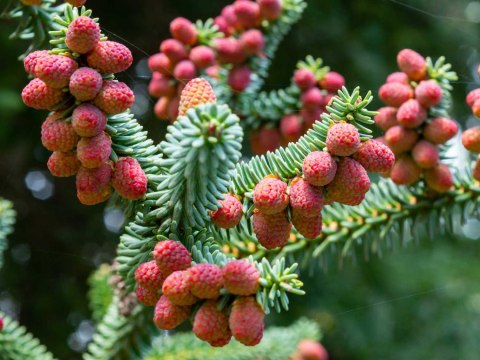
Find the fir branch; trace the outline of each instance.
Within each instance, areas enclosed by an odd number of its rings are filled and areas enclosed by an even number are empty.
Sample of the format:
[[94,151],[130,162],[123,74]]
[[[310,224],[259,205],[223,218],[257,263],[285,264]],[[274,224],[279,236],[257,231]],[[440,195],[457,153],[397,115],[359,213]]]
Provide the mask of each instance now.
[[2,18],[13,20],[18,20],[18,25],[15,31],[10,34],[10,39],[15,39],[29,41],[30,44],[24,53],[18,57],[20,61],[31,52],[46,47],[50,39],[49,31],[55,31],[60,28],[53,20],[54,17],[62,13],[66,7],[64,3],[55,7],[56,0],[43,0],[41,6],[29,5],[24,5],[19,0],[17,5],[7,13],[2,14]]
[[303,318],[297,321],[289,327],[271,327],[266,330],[263,338],[260,344],[254,347],[246,347],[233,339],[226,347],[220,348],[215,348],[206,343],[199,340],[192,333],[184,334],[176,334],[172,336],[164,336],[157,338],[153,343],[151,348],[142,359],[147,360],[198,360],[211,359],[234,360],[249,360],[253,359],[262,360],[287,360],[294,354],[297,349],[299,342],[304,339],[320,340],[322,336],[319,326],[313,321]]
[[92,312],[92,318],[97,324],[105,315],[109,306],[112,302],[114,293],[110,281],[112,274],[111,266],[107,264],[102,264],[96,271],[92,273],[88,279],[88,284],[90,288],[88,293],[89,305]]
[[[360,206],[352,207],[336,204],[325,207],[323,214],[323,226],[322,235],[312,241],[294,233],[287,245],[281,249],[269,251],[259,246],[251,232],[237,231],[232,240],[229,252],[239,257],[252,256],[256,258],[265,256],[270,259],[283,258],[300,263],[303,268],[319,265],[326,268],[349,257],[354,257],[357,251],[368,259],[370,253],[381,255],[385,250],[407,245],[415,240],[427,238],[434,239],[440,235],[453,234],[469,217],[480,216],[478,205],[480,198],[480,184],[473,181],[469,169],[456,174],[453,189],[445,194],[433,194],[421,184],[414,187],[397,186],[386,178],[373,185]],[[249,228],[245,225],[243,231]],[[439,222],[444,225],[438,227]]]
[[280,148],[274,152],[265,155],[253,157],[248,163],[243,162],[237,165],[232,178],[232,190],[235,194],[240,195],[250,193],[258,182],[268,175],[273,174],[285,180],[290,179],[301,174],[302,170],[303,160],[310,152],[324,149],[326,137],[329,127],[333,122],[342,121],[346,121],[352,123],[359,131],[362,139],[366,139],[371,138],[371,130],[362,124],[371,124],[374,122],[371,117],[377,113],[367,110],[366,107],[373,99],[370,92],[362,99],[360,96],[360,90],[358,87],[350,94],[345,87],[338,92],[339,96],[334,98],[335,100],[329,108],[330,114],[322,114],[323,122],[317,121],[310,130],[295,143],[291,143],[285,148]]
[[148,222],[154,219],[162,223],[159,232],[167,236],[178,236],[182,230],[190,228],[204,228],[209,220],[208,210],[217,210],[219,201],[228,190],[230,183],[230,174],[241,155],[240,151],[243,134],[238,117],[232,113],[227,105],[206,104],[189,110],[186,115],[178,118],[174,125],[169,126],[165,141],[160,145],[165,158],[160,160],[160,165],[164,167],[167,173],[159,177],[158,192],[149,194],[148,198],[155,199],[157,208],[149,212],[146,218]]
[[24,327],[19,325],[19,323],[0,311],[0,318],[3,318],[4,323],[4,327],[2,331],[0,331],[0,359],[5,360],[23,360],[27,359],[44,360],[53,360],[54,358],[52,354],[48,352],[45,346],[39,343],[41,342],[27,331]]
[[3,266],[3,252],[7,249],[8,245],[8,241],[7,237],[14,231],[13,227],[15,222],[16,214],[15,210],[13,209],[13,205],[10,201],[0,198],[0,270]]
[[92,341],[89,345],[87,351],[83,356],[83,360],[113,360],[132,359],[140,356],[144,348],[148,347],[152,337],[159,334],[158,330],[150,319],[151,315],[149,310],[142,306],[136,306],[130,316],[126,317],[121,315],[118,308],[119,300],[115,296],[102,320],[98,325]]

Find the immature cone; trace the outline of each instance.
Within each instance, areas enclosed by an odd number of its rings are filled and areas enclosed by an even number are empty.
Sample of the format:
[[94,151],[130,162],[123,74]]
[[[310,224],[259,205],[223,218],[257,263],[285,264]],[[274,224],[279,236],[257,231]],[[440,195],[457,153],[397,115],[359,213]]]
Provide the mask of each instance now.
[[466,149],[472,152],[476,153],[480,153],[480,126],[476,126],[476,127],[471,128],[464,131],[462,135],[462,143]]
[[328,360],[328,354],[325,348],[319,343],[313,340],[307,339],[300,341],[298,348],[299,355],[301,356],[301,360]]
[[479,157],[476,161],[472,172],[473,178],[477,180],[478,181],[480,181],[480,159]]
[[326,141],[326,145],[330,153],[334,155],[341,156],[349,156],[356,152],[360,145],[360,137],[359,133],[357,129],[354,125],[347,123],[337,123],[328,130]]
[[[473,90],[468,93],[466,98],[466,102],[469,107],[472,107],[476,101],[480,99],[480,88],[478,88]],[[25,68],[27,71],[28,72],[26,65]],[[37,52],[33,53],[34,54]],[[26,62],[26,59],[25,60]]]
[[319,84],[321,88],[326,90],[331,93],[336,93],[345,85],[345,81],[344,77],[340,74],[336,72],[330,71],[319,81]]
[[283,117],[280,122],[280,130],[284,139],[288,142],[294,142],[298,140],[302,136],[303,132],[302,125],[302,121],[300,117],[294,114],[290,114]]
[[398,107],[408,100],[414,97],[414,93],[413,89],[409,86],[404,84],[398,83],[386,83],[380,87],[379,92],[379,96],[382,101],[389,106]]
[[254,346],[261,342],[263,336],[264,326],[264,313],[260,306],[256,301],[255,297],[250,296],[248,297],[237,297],[233,303],[233,304],[229,320],[230,329],[236,340],[245,345],[250,346]]
[[404,84],[409,85],[409,79],[407,74],[403,72],[393,72],[387,76],[386,82],[389,83],[395,82]]
[[78,7],[83,6],[86,2],[86,0],[65,0],[65,2],[71,4],[73,6]]
[[435,118],[427,124],[423,130],[423,134],[424,138],[434,144],[443,144],[452,138],[456,135],[458,131],[458,127],[457,123],[453,120],[446,118]]
[[302,106],[307,110],[308,110],[312,111],[321,108],[324,103],[324,97],[321,92],[321,90],[315,87],[313,87],[304,92],[301,97]]
[[250,134],[250,142],[251,148],[253,153],[258,155],[266,153],[269,151],[272,152],[281,146],[281,136],[280,132],[278,128],[272,127],[263,126],[259,129],[254,131]]
[[233,3],[234,10],[237,20],[241,26],[245,28],[249,28],[257,26],[260,22],[260,8],[258,4],[254,2],[248,1],[237,1]]
[[437,192],[442,193],[448,191],[452,187],[453,183],[453,177],[447,165],[445,164],[439,163],[435,168],[429,169],[424,172],[424,177],[428,187],[436,191]]
[[250,29],[241,34],[240,39],[240,43],[244,51],[249,55],[256,55],[260,54],[263,50],[264,46],[264,39],[263,35],[260,30],[254,29]]
[[410,99],[404,103],[400,106],[397,112],[397,120],[399,124],[407,128],[415,128],[419,126],[426,120],[427,116],[427,112],[420,104],[416,99]]
[[297,177],[290,183],[290,204],[292,208],[298,215],[306,217],[318,217],[321,213],[323,206],[323,188],[311,185],[311,184],[299,177]]
[[188,269],[186,275],[186,280],[190,288],[192,294],[201,299],[217,299],[220,295],[220,290],[223,286],[223,274],[221,269],[216,264],[200,263]]
[[49,51],[47,50],[38,50],[28,54],[25,58],[23,63],[24,63],[25,72],[29,74],[30,75],[35,76],[35,67],[37,63],[40,58],[45,56],[49,56]]
[[434,80],[424,80],[419,83],[415,90],[415,96],[418,101],[423,107],[427,108],[435,106],[439,104],[442,98],[442,90],[439,84]]
[[32,108],[39,110],[52,110],[57,105],[65,98],[66,94],[60,89],[54,88],[48,85],[40,79],[36,78],[29,82],[22,91],[21,97],[25,105]]
[[378,113],[374,118],[376,125],[384,131],[386,131],[390,128],[398,124],[396,114],[397,116],[397,108],[388,106],[387,107],[383,107],[379,109],[378,108]]
[[49,116],[42,125],[41,134],[41,139],[43,146],[47,149],[51,151],[59,151],[66,152],[74,149],[77,144],[79,140],[79,137],[74,130],[71,123],[64,120],[56,120],[54,116]]
[[81,67],[72,74],[69,81],[69,89],[71,94],[79,101],[89,101],[94,99],[100,90],[103,84],[103,80],[101,75],[96,70],[86,67]]
[[86,54],[95,48],[100,39],[100,27],[94,20],[86,16],[80,16],[71,22],[68,27],[65,38],[65,42],[69,49],[74,52],[80,54]]
[[136,282],[143,287],[148,288],[157,289],[157,290],[161,289],[163,284],[166,277],[161,271],[154,260],[140,264],[136,269],[134,274]]
[[383,173],[389,172],[394,164],[395,160],[395,156],[389,147],[376,140],[370,139],[363,143],[358,150],[352,157],[357,161],[364,167],[366,171],[370,172]]
[[214,46],[217,51],[217,59],[219,63],[224,64],[230,63],[233,64],[240,64],[244,62],[247,56],[244,52],[240,43],[240,41],[232,37],[227,38],[219,38],[214,40]]
[[172,330],[188,319],[191,312],[191,306],[179,306],[174,304],[165,296],[161,296],[157,303],[155,307],[153,320],[157,327],[162,330]]
[[178,17],[170,23],[170,31],[174,38],[186,45],[194,45],[197,41],[198,33],[196,28],[194,24],[187,19],[182,17]]
[[279,179],[274,177],[266,177],[255,186],[253,194],[253,203],[258,210],[265,214],[275,214],[283,211],[288,206],[289,200],[287,193],[286,195],[287,188],[287,184]]
[[196,67],[200,69],[204,69],[209,67],[215,65],[215,53],[213,49],[207,46],[201,45],[202,46],[197,46],[191,49],[189,56],[190,60],[194,63]]
[[107,119],[104,113],[99,109],[95,106],[89,103],[83,103],[76,108],[73,112],[72,117],[72,124],[73,128],[78,135],[84,137],[91,137],[96,136],[100,134],[105,130],[107,123]]
[[216,96],[211,86],[208,81],[202,78],[196,78],[191,80],[190,80],[182,91],[180,99],[179,112],[179,116],[184,116],[188,109],[197,107],[202,104],[216,103]]
[[85,137],[80,139],[77,146],[77,156],[81,163],[83,167],[90,168],[97,168],[107,161],[111,154],[112,148],[111,150],[112,143],[111,139],[107,133],[103,132],[100,134],[90,138]]
[[303,215],[294,209],[293,208],[292,215],[293,213],[292,219],[292,223],[299,233],[308,239],[313,239],[321,235],[323,223],[322,222],[322,217],[321,213],[317,215],[312,217],[308,217]]
[[311,184],[315,186],[323,186],[328,184],[334,179],[337,169],[337,164],[333,158],[328,152],[318,151],[314,151],[307,155],[307,156],[304,160],[302,168],[304,175],[305,180]]
[[87,56],[87,62],[90,67],[94,68],[103,74],[107,74],[118,73],[127,70],[132,65],[133,59],[132,55],[129,49],[122,44],[112,41],[99,41],[95,47]]
[[48,160],[47,165],[50,172],[53,176],[60,177],[69,177],[75,175],[78,171],[80,167],[80,163],[77,158],[76,153],[72,151],[68,152],[62,152],[56,151],[51,154]]
[[416,52],[410,49],[403,49],[398,53],[397,58],[397,62],[400,69],[408,75],[410,79],[417,81],[424,79],[427,73],[427,64],[425,58]]
[[166,54],[162,53],[158,53],[153,55],[148,59],[148,65],[149,69],[153,72],[158,72],[162,74],[167,76],[171,76],[173,72],[173,62],[168,58]]
[[226,229],[231,228],[236,226],[240,223],[243,213],[243,208],[242,204],[238,198],[231,194],[226,194],[224,200],[218,201],[221,207],[215,211],[211,211],[210,215],[213,223],[218,227]]
[[152,73],[152,78],[148,86],[148,92],[152,97],[159,98],[164,96],[169,97],[175,96],[177,92],[177,87],[172,81],[172,79],[157,72]]
[[335,201],[347,205],[359,205],[363,200],[370,187],[370,181],[367,172],[359,162],[350,158],[346,157],[340,160],[335,178],[327,187],[327,196],[329,201]]
[[415,162],[419,167],[423,169],[427,169],[435,167],[438,162],[439,158],[439,151],[438,147],[431,143],[425,140],[420,140],[414,147],[412,150],[412,156]]
[[215,301],[207,301],[198,310],[194,318],[192,330],[198,338],[209,343],[211,346],[218,347],[222,347],[229,343],[232,335],[230,330],[228,317],[221,311],[217,309],[217,305]]
[[232,90],[239,92],[243,92],[247,88],[250,83],[251,71],[248,65],[244,65],[240,66],[236,66],[229,71],[228,78],[228,84]]
[[161,42],[160,51],[165,54],[172,63],[177,63],[180,61],[188,58],[188,52],[184,45],[179,41],[175,39],[167,39]]
[[98,168],[90,169],[83,167],[80,168],[77,174],[76,180],[77,196],[82,204],[87,205],[94,205],[107,200],[112,195],[112,190],[110,183],[112,172],[111,163],[105,163]]
[[191,305],[195,304],[199,299],[195,296],[191,294],[191,284],[187,280],[186,276],[188,271],[175,271],[167,277],[163,283],[162,292],[173,304],[182,306]]
[[122,112],[126,110],[132,106],[135,100],[135,97],[133,92],[125,83],[111,80],[107,80],[103,82],[102,87],[93,102],[95,105],[108,114],[117,114]]
[[191,264],[191,256],[189,252],[185,246],[178,241],[170,240],[165,240],[157,243],[153,251],[153,256],[158,266],[164,274],[168,275],[175,271],[184,270],[189,268]]
[[37,60],[34,72],[36,77],[37,77],[51,87],[59,89],[68,86],[72,74],[77,70],[78,66],[77,62],[70,57],[59,55],[49,55],[47,56],[42,56]]
[[138,285],[135,291],[136,296],[139,302],[146,306],[155,306],[160,297],[159,292],[157,288],[149,288]]
[[294,74],[294,78],[293,80],[296,85],[302,90],[304,91],[314,87],[316,83],[316,80],[315,75],[311,70],[305,69],[297,69]]
[[411,185],[417,182],[419,179],[422,171],[410,156],[404,155],[397,160],[391,171],[390,176],[393,181],[397,184],[402,185]]
[[197,70],[195,66],[192,61],[188,60],[181,60],[175,67],[173,73],[174,78],[178,80],[180,82],[190,81],[191,80],[197,76]]
[[407,129],[399,125],[389,128],[385,134],[385,140],[393,152],[393,153],[397,155],[407,151],[411,150],[416,143],[418,139],[418,135],[416,131],[409,129]]
[[260,7],[260,10],[261,16],[268,20],[276,20],[281,14],[282,10],[281,1],[279,0],[257,0],[258,3]]
[[265,214],[255,209],[253,216],[253,226],[254,232],[260,244],[268,249],[273,249],[279,247],[283,247],[288,242],[292,225],[288,220],[286,212],[284,211],[270,215]]
[[112,179],[112,185],[116,192],[122,197],[129,200],[137,200],[143,198],[143,197],[147,191],[147,185],[148,181],[145,173],[137,160],[131,157],[122,157],[116,162],[114,172]]
[[253,295],[257,292],[259,285],[260,274],[255,265],[245,260],[233,260],[225,265],[223,269],[223,279],[224,285],[228,292],[235,295],[243,295],[241,296]]

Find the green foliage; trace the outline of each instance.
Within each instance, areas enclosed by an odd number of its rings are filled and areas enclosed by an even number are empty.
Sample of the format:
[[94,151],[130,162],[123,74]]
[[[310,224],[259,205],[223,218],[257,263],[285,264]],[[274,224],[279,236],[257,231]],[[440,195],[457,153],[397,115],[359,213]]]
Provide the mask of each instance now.
[[100,323],[98,323],[96,331],[86,353],[82,356],[84,360],[103,360],[107,359],[111,360],[132,359],[139,356],[144,348],[146,348],[150,343],[152,336],[158,335],[158,331],[151,320],[151,314],[147,309],[141,306],[136,306],[128,317],[124,316],[119,313],[119,300],[116,296],[111,303],[105,315]]
[[0,318],[3,318],[4,323],[4,327],[0,334],[0,359],[5,360],[23,360],[27,359],[44,360],[53,360],[54,358],[52,354],[46,350],[45,346],[41,345],[38,339],[35,338],[32,334],[28,333],[25,327],[19,325],[19,323],[0,311]]
[[262,341],[259,345],[252,347],[245,346],[233,339],[226,347],[220,348],[211,347],[208,343],[200,341],[192,333],[184,334],[176,334],[172,336],[162,336],[153,341],[152,348],[143,356],[143,360],[200,360],[211,359],[234,360],[249,360],[253,359],[262,360],[287,360],[296,350],[299,342],[304,339],[320,340],[321,336],[321,332],[319,327],[315,322],[305,319],[300,319],[290,326],[285,328],[279,327],[271,327],[266,330]]
[[92,273],[88,280],[89,290],[88,295],[90,308],[92,312],[92,318],[95,322],[99,322],[105,315],[109,306],[112,302],[114,292],[110,280],[112,276],[112,270],[110,265],[106,264],[102,264],[96,271]]
[[3,254],[5,250],[6,250],[8,246],[8,242],[7,237],[13,232],[13,228],[15,221],[16,213],[13,209],[13,205],[10,201],[0,198],[0,270],[3,265]]
[[166,138],[160,145],[165,158],[160,160],[160,165],[166,169],[166,174],[159,177],[158,193],[149,194],[148,199],[155,198],[157,209],[153,210],[147,215],[147,219],[156,219],[161,222],[160,232],[166,235],[179,235],[182,229],[191,228],[203,228],[209,221],[208,211],[218,209],[218,202],[228,190],[230,174],[241,155],[240,151],[243,134],[238,117],[232,113],[228,106],[224,105],[207,104],[188,111],[186,115],[179,117],[173,126],[169,126]]
[[10,35],[10,39],[16,39],[30,41],[28,49],[18,58],[22,59],[31,52],[37,50],[45,48],[50,38],[49,31],[56,31],[59,27],[51,20],[56,16],[64,11],[65,4],[55,6],[56,0],[43,0],[41,6],[34,6],[24,5],[19,1],[13,1],[18,4],[3,16],[8,19],[18,20],[18,25],[15,31]]

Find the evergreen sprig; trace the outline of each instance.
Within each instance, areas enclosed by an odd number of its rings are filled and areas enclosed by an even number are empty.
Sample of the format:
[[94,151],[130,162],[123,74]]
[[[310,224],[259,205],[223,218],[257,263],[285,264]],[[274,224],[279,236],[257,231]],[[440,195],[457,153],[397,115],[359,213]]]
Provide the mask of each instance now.
[[112,275],[112,269],[110,265],[106,264],[103,264],[91,274],[88,279],[89,290],[88,292],[89,306],[92,313],[92,318],[95,322],[99,322],[105,315],[109,306],[112,302],[114,294],[113,288],[110,282]]
[[32,5],[26,5],[18,1],[16,6],[8,12],[1,14],[2,18],[14,20],[18,20],[18,25],[14,32],[10,34],[10,39],[15,39],[28,41],[31,43],[26,50],[19,58],[21,60],[33,51],[45,48],[50,40],[49,31],[53,31],[58,30],[59,26],[52,20],[55,16],[62,13],[65,8],[65,4],[55,5],[56,0],[43,0],[40,6]]
[[150,311],[144,307],[140,306],[136,306],[128,318],[119,313],[119,298],[115,297],[109,307],[101,322],[97,326],[96,331],[86,353],[82,356],[84,360],[114,360],[133,359],[139,357],[145,348],[149,347],[152,337],[158,336],[159,332],[151,320],[152,315]]
[[5,199],[0,198],[0,270],[3,265],[3,252],[7,249],[8,245],[8,241],[7,237],[13,232],[13,228],[15,221],[16,217],[16,213],[11,202]]
[[174,125],[169,126],[165,141],[160,144],[162,153],[165,157],[160,160],[160,165],[166,169],[166,174],[159,176],[158,192],[148,194],[147,199],[155,199],[156,208],[148,213],[146,220],[155,219],[161,223],[159,232],[165,235],[180,236],[183,229],[194,228],[200,229],[205,227],[209,220],[208,210],[217,210],[219,201],[228,190],[230,183],[230,174],[241,155],[240,149],[244,133],[239,125],[239,120],[226,105],[207,104],[189,110],[186,115],[178,118]]
[[0,331],[0,359],[5,360],[24,360],[28,359],[41,360],[53,360],[54,356],[49,352],[47,350],[45,346],[22,326],[16,321],[4,313],[0,311],[0,318],[2,318],[4,322],[4,327],[2,331]]
[[288,360],[296,352],[298,345],[301,340],[308,339],[319,341],[322,335],[319,325],[313,321],[303,318],[297,321],[289,327],[269,327],[265,332],[261,343],[254,347],[247,347],[232,339],[230,343],[225,347],[219,348],[212,347],[208,344],[199,340],[191,333],[182,333],[171,336],[161,336],[154,340],[151,347],[142,358],[144,360],[200,360],[211,359],[234,360]]

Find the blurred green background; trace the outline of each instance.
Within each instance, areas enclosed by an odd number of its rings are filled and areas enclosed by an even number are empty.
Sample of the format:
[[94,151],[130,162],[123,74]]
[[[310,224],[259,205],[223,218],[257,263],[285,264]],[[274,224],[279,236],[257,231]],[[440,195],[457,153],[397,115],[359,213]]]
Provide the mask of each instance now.
[[[17,24],[1,20],[0,25],[0,174],[0,195],[13,201],[18,212],[18,221],[6,255],[6,264],[0,275],[0,308],[16,317],[61,359],[77,359],[94,330],[86,299],[88,275],[100,264],[113,259],[122,215],[103,206],[88,207],[80,205],[76,199],[74,179],[52,178],[45,169],[49,153],[42,148],[39,135],[41,123],[46,114],[26,108],[21,102],[19,94],[26,81],[22,64],[16,60],[26,47],[26,43],[7,39]],[[465,232],[451,239],[419,239],[419,244],[387,254],[382,258],[345,264],[341,270],[334,268],[325,273],[301,274],[306,283],[307,297],[292,297],[292,311],[268,318],[271,323],[286,324],[305,314],[319,321],[325,332],[324,344],[334,359],[478,359],[480,352],[480,283],[477,278],[480,273],[480,222],[470,221]],[[479,42],[480,2],[463,0],[309,0],[304,18],[286,38],[273,65],[267,87],[271,89],[286,86],[297,61],[309,54],[323,58],[328,65],[345,75],[349,87],[359,86],[376,91],[388,74],[396,68],[396,53],[407,46],[434,58],[444,54],[459,74],[459,81],[454,84],[454,116],[463,125],[474,123],[463,100],[467,91],[479,85],[475,67],[480,61],[477,47]],[[106,1],[90,1],[86,4],[92,7],[109,37],[130,44],[138,64],[122,76],[133,86],[139,99],[134,109],[155,140],[160,140],[166,126],[151,115],[152,102],[146,95],[145,57],[158,51],[159,42],[168,36],[168,23],[178,15],[194,20],[216,16],[229,1],[168,0]],[[0,12],[9,0],[0,0]]]

